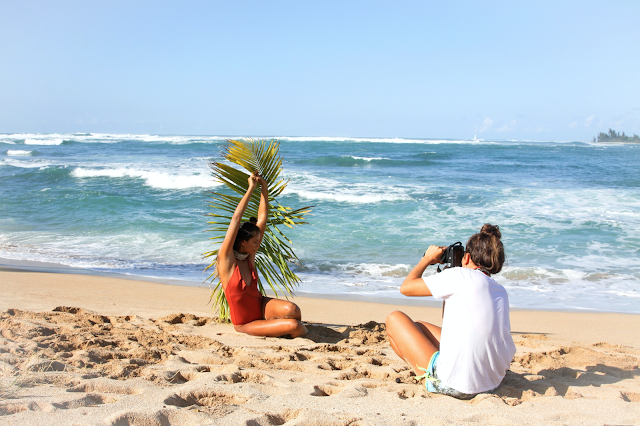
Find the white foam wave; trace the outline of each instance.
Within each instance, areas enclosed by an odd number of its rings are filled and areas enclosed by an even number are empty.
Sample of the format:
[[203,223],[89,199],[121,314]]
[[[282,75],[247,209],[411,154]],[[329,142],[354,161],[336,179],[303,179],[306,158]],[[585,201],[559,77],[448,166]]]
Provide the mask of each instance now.
[[431,144],[454,143],[472,143],[475,141],[452,139],[454,140],[436,139],[423,139],[401,138],[372,138],[350,137],[325,137],[321,136],[315,137],[295,137],[282,136],[272,138],[279,141],[302,142],[347,142],[358,143],[362,142],[369,143],[383,143],[406,144]]
[[297,195],[303,198],[313,200],[328,201],[332,201],[357,204],[372,204],[387,201],[396,201],[405,200],[408,198],[402,195],[386,194],[361,194],[356,191],[342,190],[342,192],[332,192],[324,193],[312,191],[299,190],[295,191]]
[[30,156],[32,153],[32,151],[20,150],[8,150],[7,153],[8,156]]
[[411,270],[411,265],[405,264],[390,264],[368,263],[357,263],[349,262],[349,263],[337,265],[335,269],[338,272],[342,273],[363,275],[377,278],[390,277],[394,278],[403,277]]
[[561,189],[557,188],[549,189],[529,188],[520,192],[519,195],[511,194],[507,191],[502,192],[508,196],[498,201],[490,208],[498,213],[507,211],[521,218],[544,219],[555,222],[563,220],[570,221],[574,224],[590,221],[603,222],[626,222],[640,219],[640,200],[636,191],[621,189],[615,191],[598,189]]
[[410,199],[407,189],[375,183],[345,183],[333,179],[323,178],[309,174],[288,173],[288,177],[292,179],[285,190],[284,194],[294,194],[306,199],[315,200],[340,202],[356,204],[369,204],[381,202],[404,201]]
[[15,141],[24,141],[25,139],[32,138],[46,137],[49,134],[43,134],[23,133],[19,133],[17,134],[0,134],[0,140],[4,143],[15,143]]
[[367,157],[351,156],[347,156],[345,157],[350,157],[357,160],[371,161],[376,160],[389,160],[389,158],[381,157]]
[[220,185],[207,174],[198,172],[187,175],[183,174],[140,170],[131,168],[99,169],[90,169],[79,167],[72,171],[72,176],[79,178],[108,177],[111,178],[136,178],[143,179],[146,185],[154,188],[163,189],[211,188]]
[[176,240],[174,233],[159,234],[155,232],[143,233],[109,234],[96,240],[95,235],[87,236],[80,235],[64,236],[37,232],[20,235],[17,245],[9,236],[0,234],[0,258],[56,263],[72,267],[112,271],[136,275],[193,280],[197,284],[201,283],[205,277],[202,273],[204,266],[201,255],[210,245],[207,241],[188,239]]
[[204,143],[218,142],[225,141],[229,137],[213,136],[193,136],[171,135],[132,134],[113,134],[94,133],[83,135],[71,135],[70,139],[77,142],[98,143],[115,143],[123,141],[132,141],[175,144]]
[[213,143],[220,142],[230,139],[241,139],[237,137],[207,136],[160,135],[140,134],[118,134],[96,133],[66,133],[44,134],[23,133],[19,134],[0,134],[0,142],[10,144],[23,143],[29,145],[59,145],[65,140],[74,142],[87,143],[119,143],[125,141],[133,141],[159,143],[179,144],[198,143]]
[[[406,219],[420,222],[426,217],[438,215],[439,228],[443,235],[455,235],[460,233],[461,224],[482,223],[489,218],[512,232],[515,228],[524,233],[522,238],[535,247],[536,252],[544,256],[552,255],[547,251],[556,246],[536,243],[547,239],[549,235],[570,234],[575,228],[592,229],[596,236],[600,227],[615,229],[615,233],[626,239],[620,241],[624,247],[640,238],[640,197],[637,190],[632,188],[603,189],[589,188],[560,188],[518,187],[518,182],[514,182],[515,187],[506,189],[489,195],[483,187],[474,188],[470,186],[460,189],[452,185],[449,192],[453,197],[466,193],[487,194],[474,203],[456,203],[451,206],[449,215],[441,215],[441,206],[428,196],[420,201],[420,208],[407,213]],[[602,261],[607,262],[607,257],[603,256],[592,266],[597,267]],[[574,265],[585,264],[584,259],[576,259]],[[619,259],[616,255],[608,259]],[[553,252],[559,258],[560,252]],[[571,240],[562,243],[570,244]]]
[[[168,135],[134,134],[84,133],[66,133],[44,134],[24,133],[20,134],[0,134],[0,142],[7,143],[13,143],[23,140],[25,144],[46,145],[56,145],[65,140],[88,143],[118,143],[124,141],[135,141],[157,143],[181,144],[200,143],[212,143],[223,142],[229,139],[243,140],[250,139],[244,136],[189,135]],[[399,138],[401,137],[389,138],[339,137],[313,136],[294,137],[286,136],[275,137],[271,136],[254,136],[253,140],[273,140],[293,142],[332,142],[414,144],[503,144],[526,143],[561,143],[563,142],[537,141],[498,140],[489,141],[482,139],[475,140],[459,139]]]
[[59,145],[63,143],[65,139],[53,138],[51,139],[25,139],[24,144],[27,145]]
[[39,159],[29,160],[27,161],[8,158],[4,160],[4,164],[9,165],[14,167],[25,168],[41,168],[48,167],[54,164],[45,160]]

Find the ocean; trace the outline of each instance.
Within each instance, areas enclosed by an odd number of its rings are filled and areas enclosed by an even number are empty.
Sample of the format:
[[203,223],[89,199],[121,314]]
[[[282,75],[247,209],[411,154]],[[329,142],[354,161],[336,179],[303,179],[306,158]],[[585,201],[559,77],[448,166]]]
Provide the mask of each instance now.
[[[302,264],[293,267],[302,281],[297,291],[307,293],[392,298],[404,298],[397,289],[430,244],[446,245],[465,240],[487,222],[501,226],[508,262],[496,279],[508,290],[512,307],[640,313],[640,145],[553,141],[460,140],[384,138],[298,137],[255,137],[279,140],[285,178],[291,180],[279,201],[289,207],[314,206],[308,224],[295,229],[283,228]],[[207,285],[203,253],[213,249],[207,231],[207,191],[224,189],[212,177],[207,163],[220,159],[226,139],[237,137],[211,136],[100,134],[0,134],[0,258],[53,262],[91,270],[187,281],[196,286]]]

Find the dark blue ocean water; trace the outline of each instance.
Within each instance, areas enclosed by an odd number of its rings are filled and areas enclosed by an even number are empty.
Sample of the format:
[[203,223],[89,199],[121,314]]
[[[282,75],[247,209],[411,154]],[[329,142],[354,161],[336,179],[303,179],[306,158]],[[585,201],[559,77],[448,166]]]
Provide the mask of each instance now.
[[[315,206],[307,224],[294,230],[285,229],[305,267],[295,267],[303,281],[298,291],[326,294],[351,294],[402,298],[396,289],[430,243],[442,245],[465,240],[486,222],[500,224],[509,262],[496,279],[508,289],[512,306],[545,309],[583,309],[640,313],[640,145],[567,142],[325,138],[281,137],[281,154],[284,158],[284,174],[291,182],[279,202],[290,207]],[[207,161],[219,159],[226,137],[83,134],[0,134],[0,257],[54,262],[97,270],[188,280],[199,286],[205,278],[203,253],[212,249],[206,231],[206,191],[219,187],[209,173]]]

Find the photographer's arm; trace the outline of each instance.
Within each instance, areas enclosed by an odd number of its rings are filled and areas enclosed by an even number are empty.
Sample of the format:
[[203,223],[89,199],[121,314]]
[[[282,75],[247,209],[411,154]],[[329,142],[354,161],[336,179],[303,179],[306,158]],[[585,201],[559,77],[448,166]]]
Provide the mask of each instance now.
[[407,276],[400,288],[401,293],[406,296],[432,296],[431,292],[422,278],[422,275],[428,266],[439,262],[442,256],[444,249],[443,247],[431,245],[428,249],[425,255]]

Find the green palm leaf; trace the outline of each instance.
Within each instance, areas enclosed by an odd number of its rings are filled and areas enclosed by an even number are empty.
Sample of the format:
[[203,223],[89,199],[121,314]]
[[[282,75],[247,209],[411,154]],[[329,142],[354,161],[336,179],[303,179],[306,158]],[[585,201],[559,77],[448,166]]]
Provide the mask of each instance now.
[[[280,177],[282,170],[282,159],[279,155],[279,143],[275,139],[270,142],[261,140],[255,141],[250,139],[245,141],[237,140],[227,140],[228,144],[223,153],[223,159],[240,166],[245,170],[239,170],[228,164],[213,161],[210,166],[215,179],[224,184],[232,193],[210,192],[208,205],[214,210],[206,215],[212,219],[206,223],[212,226],[207,230],[215,234],[210,238],[214,244],[220,244],[224,238],[235,209],[248,188],[248,176],[256,170],[269,184],[269,215],[267,225],[261,246],[256,256],[256,268],[259,272],[258,289],[265,295],[265,282],[277,297],[283,296],[288,298],[300,281],[296,274],[290,269],[289,262],[300,262],[292,248],[292,243],[277,226],[284,225],[290,228],[307,223],[305,216],[309,213],[312,206],[295,209],[281,205],[275,198],[283,192],[289,182]],[[218,248],[203,254],[207,258],[213,258],[212,262],[204,269],[213,271],[207,279],[215,284],[211,297],[214,311],[218,311],[218,321],[229,321],[229,307],[216,270]],[[254,191],[243,217],[244,221],[251,217],[258,217],[258,210],[260,199],[260,191]]]

